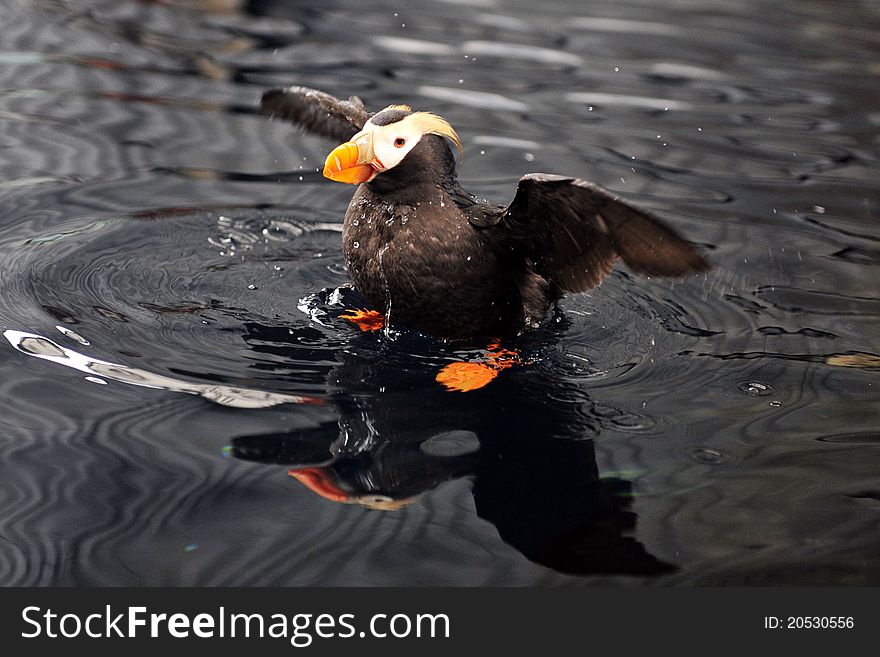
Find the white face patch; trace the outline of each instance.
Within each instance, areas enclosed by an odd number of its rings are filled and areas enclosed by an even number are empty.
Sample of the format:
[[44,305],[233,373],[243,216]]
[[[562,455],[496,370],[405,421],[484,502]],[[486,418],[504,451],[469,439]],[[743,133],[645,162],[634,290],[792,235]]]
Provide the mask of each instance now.
[[408,116],[397,122],[382,126],[377,126],[367,121],[362,132],[369,132],[371,136],[373,157],[371,164],[379,173],[397,166],[424,135],[416,122],[410,120],[413,116]]
[[[373,176],[397,166],[426,134],[433,134],[450,139],[461,150],[461,142],[453,128],[445,119],[427,112],[415,112],[394,123],[382,126],[376,125],[369,119],[363,129],[351,139],[358,148],[358,164],[370,164],[376,172]],[[409,111],[409,106],[391,106],[385,109],[402,109]]]

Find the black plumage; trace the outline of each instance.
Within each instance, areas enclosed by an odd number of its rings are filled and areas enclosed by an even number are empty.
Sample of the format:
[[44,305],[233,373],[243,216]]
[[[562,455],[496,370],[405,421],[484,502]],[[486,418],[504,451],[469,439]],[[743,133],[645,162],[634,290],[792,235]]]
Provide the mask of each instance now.
[[[660,220],[593,183],[570,177],[533,173],[521,178],[514,199],[507,207],[478,203],[457,181],[454,155],[444,137],[426,132],[396,165],[384,169],[377,157],[372,164],[377,171],[361,166],[372,177],[360,184],[346,212],[343,228],[343,249],[346,266],[359,292],[392,322],[444,338],[510,337],[539,322],[564,292],[582,292],[597,286],[610,272],[618,256],[635,273],[673,278],[709,269],[699,252]],[[323,92],[301,87],[270,90],[262,97],[262,111],[293,122],[314,133],[345,142],[381,126],[402,125],[413,113],[407,106],[393,106],[371,115],[357,97],[343,102]]]

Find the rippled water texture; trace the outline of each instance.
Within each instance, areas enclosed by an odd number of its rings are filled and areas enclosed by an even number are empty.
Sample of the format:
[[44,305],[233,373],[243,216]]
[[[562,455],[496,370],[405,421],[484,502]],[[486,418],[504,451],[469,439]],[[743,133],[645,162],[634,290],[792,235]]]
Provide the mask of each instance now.
[[[320,9],[281,0],[61,1],[1,0],[0,10],[0,330],[0,583],[7,585],[385,585],[781,584],[880,584],[880,347],[878,343],[880,16],[876,3],[727,0],[548,2],[323,3]],[[342,267],[339,229],[352,188],[324,181],[316,170],[331,145],[256,112],[263,89],[296,83],[361,97],[373,109],[402,101],[447,116],[464,140],[463,182],[478,195],[506,203],[522,173],[540,171],[585,176],[655,210],[703,248],[714,264],[710,274],[675,283],[636,278],[620,267],[597,291],[568,297],[558,318],[517,342],[523,360],[477,392],[447,393],[434,379],[441,366],[484,354],[403,332],[362,332],[338,315],[361,304]]]

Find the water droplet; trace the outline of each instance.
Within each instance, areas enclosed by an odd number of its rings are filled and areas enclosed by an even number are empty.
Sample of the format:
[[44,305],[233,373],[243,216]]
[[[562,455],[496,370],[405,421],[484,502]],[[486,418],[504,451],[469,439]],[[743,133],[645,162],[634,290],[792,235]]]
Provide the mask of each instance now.
[[283,268],[279,265],[274,265],[273,268],[276,271],[281,271],[282,269]]
[[258,287],[252,284],[250,284],[247,286],[249,290],[256,290],[257,288]]
[[353,242],[353,248],[358,249],[360,245],[358,241],[354,241],[356,242]]
[[769,402],[769,405],[773,407],[780,407],[782,406],[782,402],[774,400]]
[[594,109],[594,107],[592,106],[588,106],[588,111],[592,112]]
[[736,388],[738,391],[751,396],[766,396],[772,394],[774,390],[773,386],[756,381],[744,381],[737,384]]
[[725,462],[728,460],[728,456],[723,452],[717,449],[704,447],[699,447],[690,451],[690,457],[694,460],[700,463],[712,465],[720,464]]
[[471,261],[471,256],[467,256],[466,260],[469,261]]
[[354,219],[352,223],[353,226],[359,226],[360,222],[358,219]]
[[483,150],[481,150],[480,153],[481,155],[485,155],[485,151]]

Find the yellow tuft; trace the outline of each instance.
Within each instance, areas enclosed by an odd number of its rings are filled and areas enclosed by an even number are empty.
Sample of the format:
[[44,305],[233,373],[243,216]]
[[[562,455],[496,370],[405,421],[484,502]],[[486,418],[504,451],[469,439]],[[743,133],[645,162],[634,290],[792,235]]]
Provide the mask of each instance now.
[[463,148],[460,140],[457,134],[448,121],[432,113],[419,111],[410,115],[404,119],[414,124],[423,134],[434,134],[446,137],[453,141],[461,153],[463,153]]
[[381,111],[390,110],[398,110],[408,112],[412,111],[410,105],[400,104],[398,105],[389,105]]

